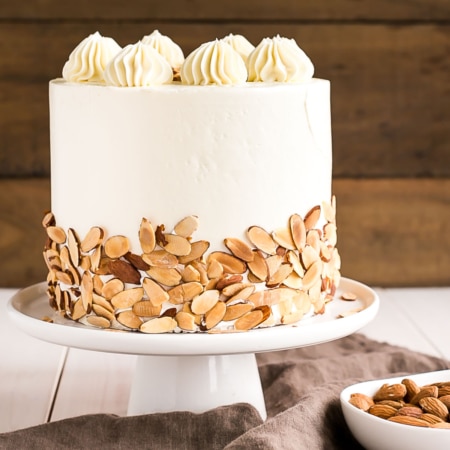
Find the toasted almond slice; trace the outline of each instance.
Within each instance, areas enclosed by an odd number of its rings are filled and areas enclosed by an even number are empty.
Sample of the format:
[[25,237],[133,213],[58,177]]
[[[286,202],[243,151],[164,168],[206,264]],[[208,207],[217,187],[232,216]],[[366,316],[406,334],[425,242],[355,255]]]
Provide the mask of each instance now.
[[141,300],[139,301],[133,305],[132,310],[135,315],[141,317],[155,317],[160,315],[162,309],[161,305],[157,306],[153,305],[149,300]]
[[78,320],[86,315],[86,311],[83,305],[83,304],[82,300],[76,300],[78,301],[72,303],[71,316],[72,320],[78,321],[76,320]]
[[69,228],[67,234],[67,243],[71,260],[73,265],[78,268],[80,260],[79,241],[78,237],[75,231],[71,228]]
[[322,204],[322,209],[324,216],[325,220],[328,222],[335,223],[336,219],[335,215],[335,211],[333,207],[330,203],[323,201]]
[[226,306],[224,302],[218,301],[205,315],[205,325],[207,330],[214,328],[218,324],[222,321],[226,311]]
[[46,228],[50,226],[54,226],[55,224],[55,218],[52,212],[51,211],[46,211],[42,220],[42,225],[45,229]]
[[150,266],[150,265],[143,260],[142,256],[129,252],[127,252],[124,256],[124,258],[138,270],[140,270],[144,271],[149,270]]
[[146,294],[151,303],[155,306],[159,306],[169,299],[169,294],[158,284],[154,281],[149,278],[145,278],[143,281],[143,287]]
[[292,298],[288,298],[281,300],[278,304],[278,309],[281,316],[287,315],[291,313],[293,308],[293,298],[291,297]]
[[148,275],[157,282],[162,284],[166,286],[175,286],[179,284],[181,280],[181,273],[177,269],[173,268],[168,269],[159,267],[151,267],[147,272]]
[[289,250],[293,250],[296,248],[292,235],[290,228],[280,228],[272,232],[272,236],[275,242],[284,248]]
[[104,284],[102,288],[101,295],[105,297],[105,298],[109,300],[113,297],[118,293],[124,290],[125,286],[123,282],[119,279],[117,278],[113,278],[104,283]]
[[293,271],[293,267],[289,264],[281,264],[277,272],[270,276],[269,280],[265,283],[269,287],[274,287],[279,285],[280,284],[285,282],[285,281]]
[[64,247],[61,247],[59,255],[60,257],[61,266],[64,270],[65,269],[72,264],[70,257],[69,250],[67,246],[62,246]]
[[[125,283],[136,284],[140,284],[141,275],[138,270],[134,268],[131,264],[123,260],[112,260],[107,262],[107,267],[111,274],[118,278]],[[96,272],[99,273],[99,271]]]
[[116,259],[121,257],[125,255],[130,249],[130,244],[129,239],[125,236],[120,235],[116,235],[111,237],[107,239],[104,245],[105,254],[112,259]]
[[328,241],[328,244],[334,247],[336,245],[337,241],[337,228],[335,224],[333,223],[328,223],[324,226],[323,231],[324,229],[324,234],[323,236],[326,241]]
[[102,252],[102,246],[97,246],[91,256],[90,257],[90,270],[95,273],[98,269],[100,265],[101,258]]
[[166,243],[163,247],[167,252],[176,256],[185,256],[190,254],[191,250],[191,245],[189,241],[184,237],[178,235],[170,234],[164,234]]
[[104,308],[113,313],[114,311],[114,309],[111,303],[106,299],[100,295],[93,293],[93,304],[96,304],[103,307]]
[[252,284],[245,284],[245,286],[241,289],[232,295],[225,303],[230,304],[237,301],[242,301],[246,300],[252,295],[255,290],[255,286]]
[[178,260],[180,264],[187,264],[191,262],[196,260],[200,260],[208,249],[210,245],[209,242],[205,241],[198,241],[191,243],[191,250],[189,254],[185,256],[179,256]]
[[161,333],[166,333],[174,331],[177,326],[177,322],[174,318],[166,317],[157,318],[148,320],[148,321],[143,323],[140,327],[140,331],[144,333],[154,334]]
[[254,257],[251,247],[245,242],[237,238],[225,238],[224,241],[225,246],[229,249],[232,254],[238,258],[244,261],[249,262],[253,261]]
[[333,255],[333,247],[329,245],[328,246],[325,242],[321,241],[320,246],[320,256],[323,262],[329,262],[331,259]]
[[104,232],[102,228],[98,227],[92,227],[88,232],[85,237],[81,242],[80,247],[81,251],[85,253],[89,252],[102,243],[103,238],[104,236]]
[[270,314],[270,308],[266,307],[267,308],[257,308],[252,311],[245,314],[236,320],[234,327],[237,330],[243,331],[250,330],[258,326],[268,318]]
[[305,292],[301,291],[297,291],[296,295],[294,296],[293,297],[293,301],[295,306],[297,310],[302,312],[304,314],[308,313],[311,309],[312,302],[310,296]]
[[187,265],[181,272],[183,282],[199,282],[201,278],[200,273],[196,268],[191,265]]
[[78,285],[79,285],[81,281],[81,277],[79,272],[77,268],[76,268],[71,265],[69,265],[66,271],[66,272],[70,273],[70,275],[73,281],[73,284]]
[[153,252],[156,244],[155,232],[150,222],[145,218],[143,218],[140,225],[139,234],[139,239],[142,251],[147,254]]
[[70,271],[56,271],[55,275],[56,275],[57,280],[64,284],[69,286],[73,285],[74,281]]
[[321,207],[322,206],[318,205],[314,207],[305,215],[304,221],[306,230],[309,230],[315,228],[320,217],[321,213]]
[[194,314],[204,314],[214,307],[219,300],[220,294],[218,290],[210,290],[204,292],[197,296],[192,300],[191,309]]
[[303,318],[304,314],[302,311],[296,311],[289,313],[281,317],[281,323],[284,325],[292,324],[298,322]]
[[66,242],[67,237],[65,232],[63,228],[56,226],[52,225],[54,226],[48,226],[46,229],[47,234],[50,239],[58,244],[62,244]]
[[282,263],[283,263],[283,257],[282,257],[278,255],[274,255],[267,258],[266,257],[266,262],[268,270],[268,278],[272,277],[279,269],[280,268]]
[[174,268],[178,266],[178,260],[176,256],[167,252],[166,250],[156,250],[150,253],[144,254],[142,256],[143,261],[153,267],[157,267],[169,269]]
[[93,282],[92,277],[89,272],[85,271],[82,276],[80,288],[81,292],[81,298],[83,305],[85,311],[89,311],[92,305],[93,301]]
[[269,271],[268,266],[266,260],[264,256],[260,250],[254,250],[254,257],[253,261],[248,263],[248,268],[253,275],[260,281],[265,281],[269,275]]
[[303,265],[306,270],[314,263],[318,261],[320,261],[320,256],[318,252],[311,246],[307,245],[304,249],[300,256]]
[[302,251],[306,243],[306,229],[305,224],[303,220],[300,215],[295,214],[290,217],[289,223],[293,241],[298,251]]
[[296,252],[290,251],[286,254],[288,262],[292,265],[293,270],[299,277],[303,277],[304,273],[304,269],[302,264],[300,261],[299,257]]
[[212,260],[215,260],[221,264],[223,268],[224,273],[233,274],[242,274],[246,272],[247,267],[245,263],[238,258],[225,252],[217,251],[212,253],[208,257],[208,263],[211,263]]
[[136,287],[122,291],[116,294],[111,298],[111,302],[115,309],[124,309],[132,307],[136,303],[142,299],[144,294],[144,289],[140,287]]
[[93,290],[96,294],[101,295],[102,295],[102,291],[104,284],[102,279],[99,275],[95,274],[93,277]]
[[342,300],[351,301],[355,301],[357,299],[357,295],[355,293],[351,292],[345,292],[341,294],[341,298]]
[[177,223],[174,228],[174,232],[179,236],[186,238],[191,237],[193,233],[197,230],[199,223],[198,217],[193,215],[186,217]]
[[249,303],[236,303],[238,304],[228,305],[224,316],[222,320],[225,321],[231,321],[243,316],[245,314],[249,312],[253,309],[253,305]]
[[276,253],[277,245],[271,236],[267,231],[262,228],[258,226],[253,226],[248,229],[247,233],[251,243],[258,249],[270,255],[274,255]]
[[221,291],[228,286],[238,283],[240,283],[244,280],[242,275],[232,275],[226,274],[217,281],[216,288],[220,291]]
[[184,283],[173,288],[168,291],[169,297],[169,301],[174,304],[181,304],[190,301],[195,297],[203,292],[203,287],[201,283],[195,282]]
[[192,261],[190,264],[198,271],[200,276],[200,280],[199,280],[202,285],[205,286],[208,284],[209,280],[207,272],[206,265],[200,261],[196,260],[197,261]]
[[223,274],[223,268],[221,264],[216,260],[212,260],[208,265],[207,270],[207,275],[209,279],[220,278]]
[[115,318],[114,313],[109,310],[110,309],[105,308],[102,306],[94,303],[93,306],[93,310],[96,315],[100,317],[103,317],[111,321]]
[[282,284],[286,287],[294,289],[302,289],[303,287],[303,283],[302,279],[296,272],[292,271],[283,281]]
[[86,319],[89,324],[95,327],[107,329],[111,326],[110,320],[104,317],[92,315],[93,316],[88,316]]
[[189,312],[181,311],[176,314],[175,319],[177,322],[180,329],[187,331],[195,331],[197,327],[195,321],[195,316]]
[[[323,263],[320,259],[310,265],[310,266],[305,273],[304,277],[303,278],[303,289],[305,290],[309,290],[316,282],[320,281]],[[319,294],[320,292],[320,284],[319,286]]]
[[135,330],[139,329],[142,324],[142,320],[132,311],[130,310],[126,310],[119,313],[116,318],[119,323],[128,328]]
[[293,289],[281,287],[262,291],[256,292],[249,297],[248,301],[253,303],[255,306],[259,307],[265,305],[271,306],[279,303],[280,301],[295,297],[297,295],[297,291]]
[[247,287],[254,286],[247,283],[241,282],[235,282],[237,283],[229,284],[222,289],[221,292],[224,296],[229,297],[233,296]]

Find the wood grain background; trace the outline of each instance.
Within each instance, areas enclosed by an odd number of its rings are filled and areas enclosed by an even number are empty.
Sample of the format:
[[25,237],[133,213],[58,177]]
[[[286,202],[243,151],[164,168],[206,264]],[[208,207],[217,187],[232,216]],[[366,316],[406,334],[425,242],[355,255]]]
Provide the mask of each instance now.
[[127,0],[79,0],[75,2],[29,0],[25,2],[1,2],[0,7],[0,286],[20,287],[44,280],[45,269],[41,254],[44,238],[40,224],[43,211],[50,208],[49,173],[48,80],[59,76],[65,60],[79,41],[96,30],[113,37],[122,45],[134,42],[155,29],[172,37],[188,53],[201,43],[231,33],[241,33],[256,45],[263,37],[278,34],[294,38],[313,60],[317,77],[330,79],[332,83],[334,174],[334,191],[338,199],[339,247],[343,262],[343,275],[372,285],[389,286],[450,285],[450,2],[446,0],[359,0],[311,1],[301,0],[233,0],[212,2],[208,0]]

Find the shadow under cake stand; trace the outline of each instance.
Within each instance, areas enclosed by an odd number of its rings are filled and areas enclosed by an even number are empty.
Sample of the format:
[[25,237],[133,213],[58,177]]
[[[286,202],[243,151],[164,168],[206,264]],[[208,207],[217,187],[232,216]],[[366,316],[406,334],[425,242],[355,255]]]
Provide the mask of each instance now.
[[[334,300],[327,305],[325,314],[304,319],[297,324],[258,329],[236,333],[148,334],[97,329],[58,317],[56,324],[41,320],[46,316],[55,316],[48,303],[46,283],[39,283],[18,291],[8,302],[8,313],[15,325],[29,335],[51,343],[88,350],[138,355],[137,365],[134,373],[128,407],[128,416],[158,412],[185,411],[200,413],[216,407],[243,402],[253,405],[264,420],[267,416],[262,388],[255,355],[260,352],[277,351],[318,344],[338,339],[356,332],[375,317],[379,307],[379,298],[372,289],[354,280],[343,278]],[[342,292],[352,292],[358,297],[354,302],[340,299]]]

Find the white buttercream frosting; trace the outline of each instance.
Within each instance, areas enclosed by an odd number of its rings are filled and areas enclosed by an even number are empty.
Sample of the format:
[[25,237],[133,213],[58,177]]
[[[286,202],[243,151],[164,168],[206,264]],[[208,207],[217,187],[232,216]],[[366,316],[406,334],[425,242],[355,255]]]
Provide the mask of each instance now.
[[174,42],[170,37],[163,35],[157,30],[154,30],[150,35],[144,36],[141,40],[143,44],[149,45],[159,52],[162,56],[166,58],[169,63],[172,67],[174,71],[179,71],[184,61],[184,54],[182,50],[179,45]]
[[219,85],[228,85],[244,83],[247,79],[247,72],[245,64],[241,56],[228,43],[218,40],[205,43],[189,54],[184,63],[181,70],[181,79],[183,84],[194,85],[208,85],[212,84]]
[[103,72],[108,62],[122,49],[113,38],[103,37],[98,31],[82,40],[78,45],[71,53],[63,68],[62,74],[65,81],[78,82],[104,82]]
[[171,82],[173,77],[173,72],[169,63],[160,53],[150,46],[139,42],[127,46],[119,52],[107,66],[104,73],[105,82],[109,85],[123,87],[141,87],[146,86],[159,85]]
[[246,62],[249,55],[256,47],[248,41],[244,36],[236,34],[231,34],[231,33],[225,37],[221,40],[231,45],[235,51],[237,51]]
[[277,36],[275,38],[264,38],[247,59],[248,77],[248,81],[277,82],[300,82],[309,81],[312,77],[314,73],[314,67],[311,61],[304,51],[298,46],[295,40]]

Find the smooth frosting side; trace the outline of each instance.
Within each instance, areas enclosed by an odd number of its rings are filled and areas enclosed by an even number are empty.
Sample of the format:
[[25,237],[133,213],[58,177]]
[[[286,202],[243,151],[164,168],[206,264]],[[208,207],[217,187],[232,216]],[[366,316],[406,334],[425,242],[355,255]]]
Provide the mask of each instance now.
[[119,52],[107,66],[104,72],[105,81],[109,85],[121,87],[137,87],[157,85],[171,82],[173,77],[173,72],[171,67],[167,60],[163,57],[153,48],[140,42],[127,46]]
[[310,80],[313,76],[314,72],[314,67],[311,61],[304,51],[300,49],[294,40],[277,36],[273,38],[265,38],[261,42],[249,56],[247,60],[247,66],[249,75],[247,80],[257,82],[301,82]]
[[114,39],[102,36],[97,32],[85,38],[71,53],[63,68],[62,74],[65,81],[78,82],[103,82],[104,78],[103,74],[106,66],[109,62],[121,49],[121,48]]
[[194,85],[208,85],[212,84],[221,85],[227,85],[243,83],[247,80],[247,72],[244,61],[237,51],[234,50],[231,45],[223,41],[216,40],[211,42],[204,43],[187,57],[181,69],[181,80],[183,84]]

